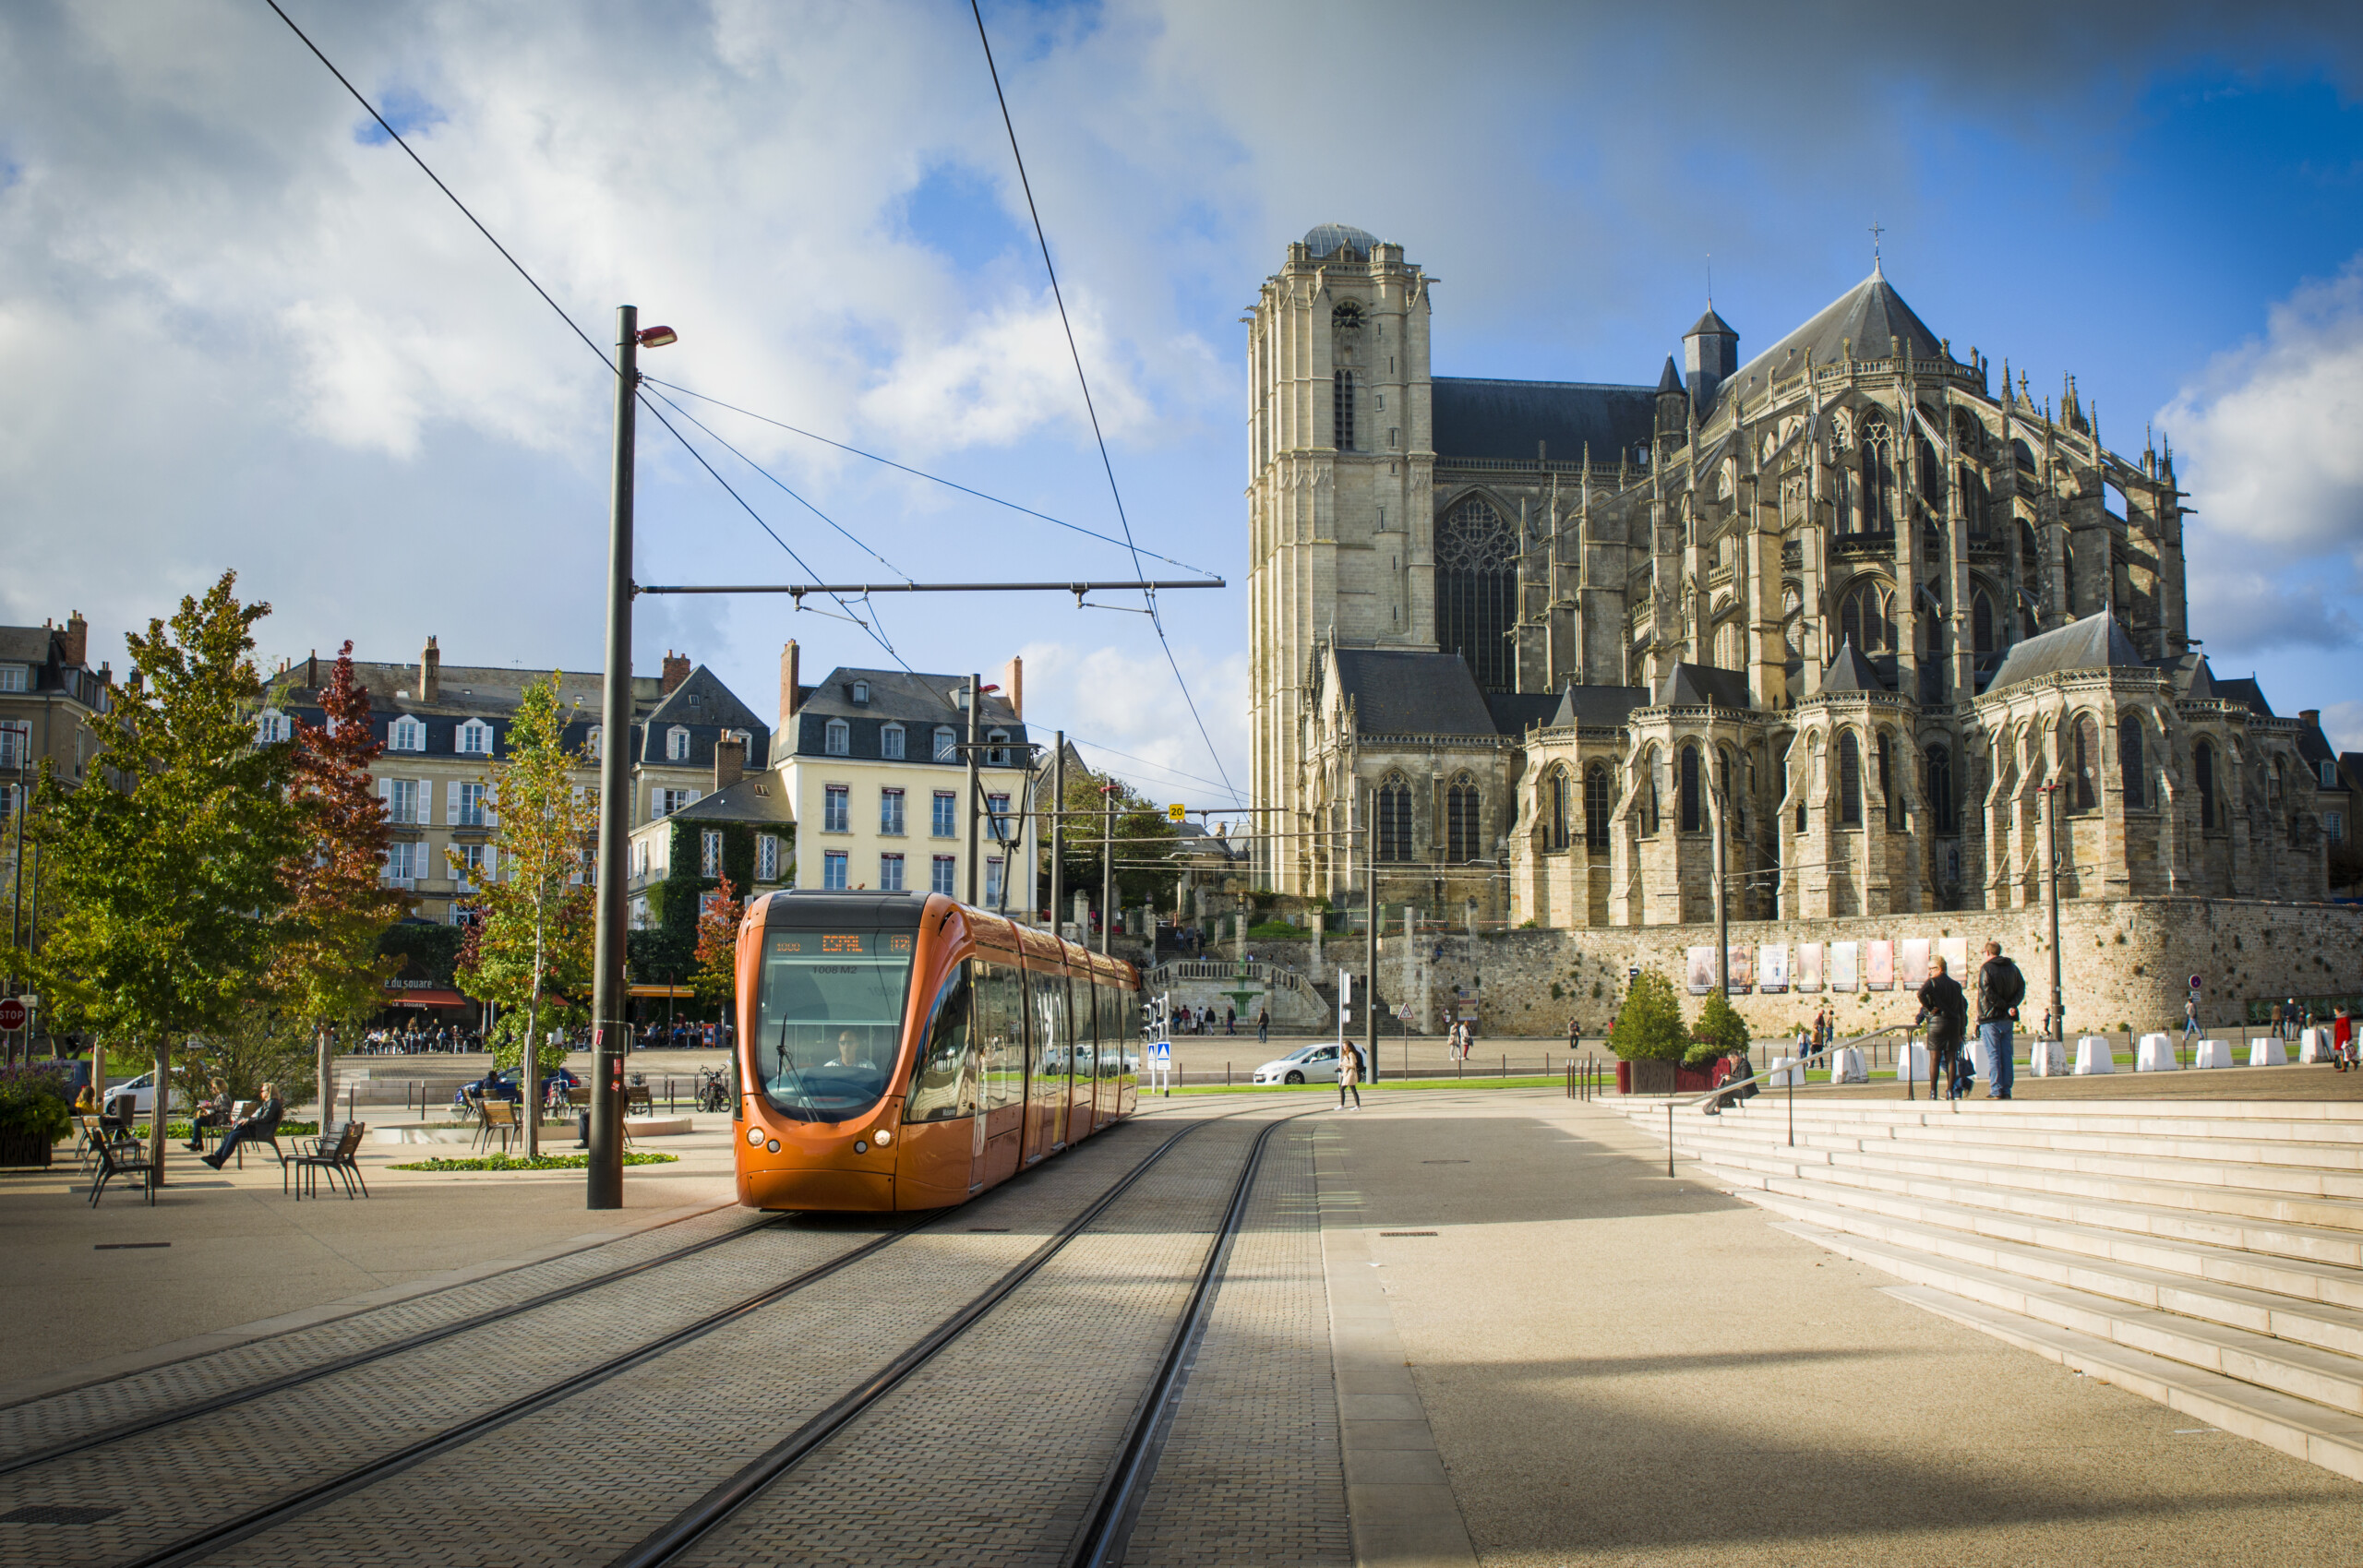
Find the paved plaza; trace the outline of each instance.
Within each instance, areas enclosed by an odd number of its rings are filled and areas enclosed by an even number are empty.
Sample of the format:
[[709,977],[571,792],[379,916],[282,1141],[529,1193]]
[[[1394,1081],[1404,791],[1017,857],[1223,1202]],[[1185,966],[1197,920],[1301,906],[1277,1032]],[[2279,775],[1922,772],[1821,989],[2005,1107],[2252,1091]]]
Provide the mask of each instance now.
[[[433,1175],[385,1168],[433,1150],[373,1143],[363,1157],[372,1198],[284,1199],[267,1153],[240,1171],[183,1173],[151,1209],[126,1191],[87,1208],[69,1168],[0,1177],[0,1215],[18,1323],[36,1322],[1,1398],[0,1510],[71,1502],[136,1509],[60,1541],[50,1526],[0,1523],[0,1562],[124,1562],[335,1461],[343,1446],[409,1442],[714,1311],[750,1288],[882,1244],[885,1251],[695,1342],[354,1494],[222,1547],[222,1562],[401,1544],[409,1562],[608,1562],[663,1515],[1048,1238],[1178,1131],[1196,1130],[1002,1307],[698,1548],[696,1562],[1031,1562],[1066,1538],[1136,1399],[1258,1133],[1269,1128],[1235,1242],[1125,1550],[1135,1564],[1973,1563],[2345,1560],[2357,1514],[2353,1482],[1912,1307],[1884,1291],[1892,1279],[1784,1231],[1685,1161],[1669,1179],[1662,1145],[1610,1107],[1541,1090],[1371,1089],[1359,1111],[1311,1094],[1178,1096],[904,1239],[851,1219],[767,1227],[730,1206],[726,1117],[663,1143],[681,1163],[628,1171],[625,1212],[585,1214],[580,1173]],[[92,1430],[90,1413],[161,1408],[374,1345],[389,1359],[140,1439],[164,1466],[122,1504],[103,1454],[10,1471],[8,1459]],[[654,1260],[656,1270],[475,1329],[467,1315]],[[591,1530],[567,1488],[517,1490],[538,1474],[618,1500]],[[494,1516],[534,1523],[487,1557],[477,1524]],[[413,1350],[402,1337],[441,1323],[466,1331]],[[480,1388],[463,1371],[490,1359],[510,1374]]]

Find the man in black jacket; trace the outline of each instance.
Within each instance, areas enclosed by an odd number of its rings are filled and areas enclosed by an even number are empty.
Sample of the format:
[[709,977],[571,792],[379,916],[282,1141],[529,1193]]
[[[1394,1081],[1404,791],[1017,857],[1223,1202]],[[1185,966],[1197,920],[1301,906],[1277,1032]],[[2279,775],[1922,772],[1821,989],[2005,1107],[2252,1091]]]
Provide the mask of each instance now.
[[1989,940],[1985,946],[1985,960],[1977,976],[1978,1035],[1986,1047],[1992,1078],[1988,1098],[2010,1100],[2014,1079],[2013,1024],[2025,992],[2025,980],[2015,964],[2002,956],[1998,941]]
[[1930,1062],[1929,1080],[1930,1098],[1957,1098],[1962,1086],[1961,1066],[1967,1000],[1960,985],[1949,976],[1945,961],[1940,956],[1932,961],[1932,974],[1916,993],[1921,1006],[1920,1020],[1925,1023]]
[[283,1101],[277,1095],[274,1085],[265,1083],[260,1089],[261,1099],[254,1111],[230,1127],[220,1148],[215,1154],[202,1156],[203,1162],[219,1170],[233,1157],[242,1143],[256,1142],[270,1143],[276,1149],[275,1134],[285,1110]]

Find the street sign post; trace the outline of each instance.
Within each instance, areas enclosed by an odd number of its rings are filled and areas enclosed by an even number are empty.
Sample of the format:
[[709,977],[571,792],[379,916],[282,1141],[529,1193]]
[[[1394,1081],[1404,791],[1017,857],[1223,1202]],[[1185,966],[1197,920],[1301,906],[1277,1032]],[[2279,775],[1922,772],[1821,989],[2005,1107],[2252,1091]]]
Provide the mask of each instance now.
[[1172,1047],[1169,1039],[1160,1038],[1150,1043],[1148,1061],[1151,1076],[1151,1093],[1161,1092],[1170,1098]]

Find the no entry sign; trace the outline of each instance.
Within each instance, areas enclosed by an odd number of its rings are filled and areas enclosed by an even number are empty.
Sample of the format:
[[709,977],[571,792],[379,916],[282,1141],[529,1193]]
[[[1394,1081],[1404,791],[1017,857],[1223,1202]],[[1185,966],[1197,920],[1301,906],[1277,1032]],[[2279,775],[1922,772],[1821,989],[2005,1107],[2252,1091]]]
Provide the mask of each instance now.
[[0,999],[0,1031],[14,1031],[23,1028],[27,1021],[28,1013],[25,1004],[18,998]]

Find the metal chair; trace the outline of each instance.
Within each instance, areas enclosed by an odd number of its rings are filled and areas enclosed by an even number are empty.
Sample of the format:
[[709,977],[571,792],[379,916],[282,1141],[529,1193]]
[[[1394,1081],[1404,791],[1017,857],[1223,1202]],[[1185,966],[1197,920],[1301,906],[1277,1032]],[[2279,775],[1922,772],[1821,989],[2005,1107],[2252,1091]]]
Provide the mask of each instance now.
[[308,1183],[315,1197],[317,1193],[317,1175],[321,1168],[330,1171],[332,1182],[342,1185],[349,1200],[357,1195],[369,1195],[357,1166],[357,1152],[366,1130],[366,1124],[348,1121],[311,1141],[308,1150],[302,1148],[282,1162],[282,1191],[288,1191],[290,1167],[294,1174],[294,1193],[300,1202]]
[[89,1200],[91,1206],[95,1207],[108,1181],[119,1175],[138,1175],[149,1203],[153,1206],[155,1198],[153,1179],[154,1163],[145,1144],[131,1139],[102,1139],[97,1145],[98,1170]]
[[494,1134],[498,1132],[502,1155],[508,1154],[511,1140],[520,1129],[517,1105],[510,1101],[487,1099],[480,1105],[482,1118],[477,1135],[477,1146],[488,1151]]

